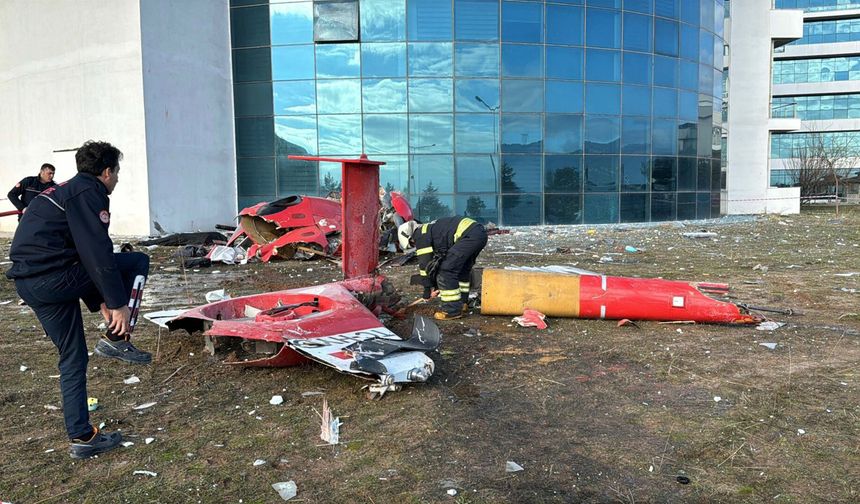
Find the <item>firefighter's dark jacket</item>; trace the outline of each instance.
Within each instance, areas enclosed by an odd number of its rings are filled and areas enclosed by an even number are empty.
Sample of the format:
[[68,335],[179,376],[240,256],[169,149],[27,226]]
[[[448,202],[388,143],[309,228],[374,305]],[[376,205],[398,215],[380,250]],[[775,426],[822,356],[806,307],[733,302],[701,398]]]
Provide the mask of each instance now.
[[47,189],[56,185],[56,183],[52,181],[45,183],[41,182],[40,176],[31,176],[21,180],[7,195],[10,202],[16,207],[18,211],[23,211],[38,194]]
[[446,217],[418,227],[413,234],[413,238],[419,263],[419,270],[422,286],[431,288],[436,286],[435,277],[428,275],[427,268],[434,256],[445,256],[448,251],[461,236],[472,226],[478,224],[474,220],[463,217]]
[[91,174],[79,173],[68,181],[48,189],[33,200],[24,214],[13,239],[10,254],[13,265],[5,275],[11,279],[35,277],[67,268],[78,262],[82,264],[102,296],[108,308],[113,309],[126,305],[128,298],[113,253],[113,245],[108,233],[110,217],[107,188],[100,180]]

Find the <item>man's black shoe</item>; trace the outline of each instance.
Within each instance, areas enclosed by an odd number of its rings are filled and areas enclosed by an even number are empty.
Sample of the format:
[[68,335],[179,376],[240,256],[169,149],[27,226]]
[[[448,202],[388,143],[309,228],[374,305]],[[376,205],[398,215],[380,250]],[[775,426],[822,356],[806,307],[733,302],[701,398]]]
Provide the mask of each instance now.
[[147,364],[151,363],[152,357],[150,353],[140,350],[135,347],[127,340],[113,341],[103,338],[101,338],[95,347],[94,353],[101,356],[115,358],[133,364]]
[[111,450],[119,446],[122,440],[122,436],[119,432],[103,433],[98,428],[94,428],[94,433],[91,439],[87,441],[76,439],[71,442],[70,449],[70,454],[73,459],[86,459]]

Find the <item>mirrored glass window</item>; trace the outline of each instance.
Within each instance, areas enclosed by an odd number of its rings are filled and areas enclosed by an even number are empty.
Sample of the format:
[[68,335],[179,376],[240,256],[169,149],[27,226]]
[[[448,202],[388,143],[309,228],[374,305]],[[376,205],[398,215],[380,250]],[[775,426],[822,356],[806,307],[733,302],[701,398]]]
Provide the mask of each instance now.
[[359,27],[358,0],[317,0],[313,2],[314,18],[314,40],[318,42],[337,42],[358,41]]
[[506,225],[517,226],[536,225],[541,222],[541,195],[504,195],[501,197],[502,207],[502,222]]
[[288,4],[273,4],[269,6],[271,38],[271,45],[298,44],[307,44],[313,42],[313,14],[311,2]]
[[452,21],[451,2],[435,0],[409,0],[407,5],[408,33],[409,40],[421,41],[442,40],[452,40]]
[[620,222],[648,222],[650,219],[650,195],[647,193],[629,193],[620,195]]
[[652,68],[651,55],[627,52],[623,52],[623,82],[628,83],[650,85],[651,83]]
[[359,53],[359,44],[318,44],[316,47],[316,72],[317,78],[354,78],[359,77],[361,73]]
[[456,160],[457,188],[458,192],[472,193],[479,192],[497,192],[500,167],[499,159],[497,155],[484,154],[485,155],[457,155]]
[[566,192],[580,192],[582,189],[583,167],[583,159],[581,155],[548,155],[544,157],[544,191],[549,192],[563,193]]
[[585,91],[585,110],[587,113],[606,114],[619,114],[621,101],[620,86],[615,84],[605,84],[587,83]]
[[[685,22],[694,25],[698,25],[700,21],[699,14],[700,16],[699,2],[681,2],[680,8],[680,19]],[[721,15],[722,18],[722,12]]]
[[647,156],[621,156],[621,191],[628,192],[644,192],[649,190],[651,157]]
[[618,154],[620,151],[620,118],[616,116],[601,116],[587,115],[585,118],[585,127],[584,144],[585,152],[589,154]]
[[618,222],[618,205],[619,197],[617,193],[603,194],[594,194],[588,193],[584,195],[584,218],[586,223],[613,223]]
[[550,4],[546,6],[546,42],[550,44],[578,45],[582,45],[583,21],[582,8]]
[[614,48],[617,49],[621,47],[621,15],[619,11],[608,10],[593,8],[586,8],[586,45],[594,47]]
[[232,51],[233,76],[234,82],[263,81],[271,80],[272,76],[272,70],[271,53],[269,48],[255,48],[253,49],[237,49]]
[[502,44],[502,75],[505,77],[543,77],[543,47],[538,45],[506,44]]
[[704,159],[700,158],[697,162],[697,189],[700,191],[709,191],[711,188],[711,159]]
[[682,157],[678,159],[678,191],[695,191],[697,183],[697,162],[696,158],[688,158]]
[[[679,15],[679,6],[680,0],[655,0],[655,8],[654,12],[656,16],[661,16],[663,17],[677,19]],[[708,3],[707,1],[701,3]],[[713,2],[711,2],[712,6]]]
[[677,116],[677,91],[673,89],[655,87],[653,95],[653,108],[655,116],[669,117],[673,117]]
[[698,106],[697,93],[685,91],[679,91],[679,116],[680,118],[692,121],[696,120],[698,113]]
[[314,81],[310,80],[303,81],[293,81],[277,82],[273,83],[274,115],[291,115],[316,114],[316,94]]
[[624,25],[623,46],[625,50],[651,52],[652,38],[652,17],[626,12],[624,15]]
[[386,155],[385,160],[387,164],[380,166],[380,185],[389,191],[393,190],[405,194],[409,194],[409,183],[408,156]]
[[407,147],[408,141],[407,134],[408,130],[407,123],[407,116],[403,114],[365,114],[363,127],[364,141],[364,152],[368,154],[405,154],[409,151]]
[[449,155],[437,155],[413,154],[409,156],[413,189],[413,194],[420,194],[424,196],[439,194],[449,194],[454,192],[454,170],[453,157]]
[[462,195],[456,197],[456,211],[458,215],[462,215],[468,217],[485,224],[490,222],[499,223],[498,198],[496,194],[474,194],[472,195]]
[[498,40],[499,22],[499,2],[495,0],[455,0],[455,16],[456,40]]
[[652,191],[675,191],[677,177],[676,173],[677,169],[677,158],[673,157],[659,156],[655,156],[652,161]]
[[680,87],[684,89],[697,90],[698,88],[698,66],[695,62],[682,60],[680,62]]
[[678,88],[678,59],[661,56],[654,56],[654,67],[653,78],[655,86],[673,87]]
[[453,81],[450,79],[409,79],[409,112],[449,112],[453,111]]
[[406,43],[363,43],[361,46],[361,53],[362,77],[367,78],[394,77],[406,77]]
[[361,113],[361,81],[357,79],[350,79],[348,80],[317,80],[317,104],[318,112],[322,114],[347,113]]
[[679,155],[686,156],[696,156],[697,152],[698,128],[697,124],[694,122],[684,122],[682,121],[679,127]]
[[429,222],[436,219],[444,217],[452,216],[454,211],[454,195],[441,195],[431,192],[424,192],[420,194],[413,195],[410,199],[414,214],[416,218],[423,222]]
[[403,112],[407,112],[407,85],[405,79],[366,79],[362,81],[363,105],[363,109],[364,113],[380,113]]
[[318,188],[318,169],[317,162],[301,160],[292,160],[284,156],[277,158],[277,179],[278,177],[277,193],[279,197],[295,194],[317,194]]
[[272,69],[272,80],[289,80],[310,79],[314,78],[314,45],[296,45],[294,46],[271,47]]
[[545,153],[572,154],[581,153],[583,148],[582,123],[582,115],[555,114],[547,114],[545,128]]
[[551,113],[581,113],[583,110],[582,98],[583,100],[583,88],[582,84],[578,82],[556,81],[545,81],[546,95],[546,112]]
[[623,88],[623,112],[625,116],[634,115],[647,116],[651,116],[651,88],[642,86],[629,86],[625,85]]
[[272,115],[272,84],[269,82],[261,82],[244,84],[235,83],[233,87],[234,91],[234,112],[237,117],[243,116]]
[[493,153],[498,152],[498,116],[493,114],[455,114],[455,144],[457,153]]
[[499,44],[493,44],[457,43],[455,47],[455,74],[459,77],[497,77],[499,74]]
[[696,206],[697,212],[696,219],[704,219],[711,218],[712,204],[715,207],[713,211],[713,216],[716,217],[719,215],[719,199],[714,196],[713,200],[710,193],[696,193]]
[[543,136],[541,116],[528,114],[503,114],[501,123],[502,125],[502,142],[501,146],[502,152],[537,153],[541,153]]
[[546,46],[546,78],[581,80],[583,76],[583,57],[581,48],[550,46]]
[[259,157],[272,156],[274,153],[273,118],[269,117],[260,118],[256,117],[252,118],[237,118],[235,121],[235,128],[237,156],[242,157]]
[[652,125],[652,151],[654,155],[673,155],[677,154],[677,124],[675,120],[669,119],[660,119],[654,118]]
[[342,168],[340,163],[328,162],[317,162],[318,166],[319,182],[319,196],[324,197],[332,195],[339,197],[342,190]]
[[709,66],[713,66],[714,56],[712,49],[714,45],[714,37],[712,33],[704,30],[700,30],[699,51],[699,62]]
[[621,80],[621,52],[608,50],[594,49],[586,49],[586,79],[593,81],[604,81],[617,82]]
[[264,46],[269,45],[269,12],[268,7],[264,6],[239,9],[230,9],[230,22],[231,46],[234,48]]
[[275,180],[275,169],[274,158],[269,157],[265,158],[237,158],[237,186],[238,194],[243,195],[269,195],[274,196],[276,187]]
[[697,28],[694,26],[690,26],[685,24],[681,24],[680,29],[680,56],[683,58],[696,61],[698,56],[698,45],[699,41]]
[[317,155],[317,122],[315,116],[295,116],[293,117],[275,117],[275,123],[276,147],[276,155]]
[[322,115],[318,115],[318,134],[319,154],[325,156],[332,155],[355,156],[360,155],[362,151],[362,123],[360,114]]
[[410,152],[414,154],[439,153],[449,153],[453,151],[453,116],[449,114],[435,114],[429,115],[411,114],[409,120]]
[[696,219],[696,193],[689,193],[679,192],[677,195],[677,219],[682,220]]
[[625,116],[622,120],[622,135],[621,152],[627,154],[650,154],[651,146],[650,118],[646,117],[641,117]]
[[480,112],[493,113],[498,111],[500,105],[499,84],[498,80],[459,79],[455,81],[456,91],[456,110],[459,112]]
[[428,77],[442,77],[451,76],[453,67],[452,56],[452,47],[451,43],[410,43],[408,46],[409,55],[408,59],[409,75],[415,77],[415,76]]
[[545,202],[545,223],[549,225],[555,225],[578,224],[582,223],[582,203],[580,194],[547,194],[544,196]]
[[625,0],[624,5],[624,9],[648,14],[652,13],[653,0]]
[[618,8],[621,8],[621,0],[588,0],[588,5],[592,7]]
[[514,193],[539,192],[541,188],[541,156],[529,155],[502,155],[501,188],[503,193]]
[[676,193],[663,193],[653,192],[651,195],[651,220],[655,222],[661,221],[674,220],[676,219]]
[[618,190],[619,165],[619,156],[595,155],[587,155],[584,157],[585,167],[585,192],[610,192]]
[[533,80],[506,80],[502,82],[503,102],[505,112],[542,112],[544,105],[544,96],[543,81]]
[[655,18],[654,26],[655,32],[654,42],[655,46],[655,52],[666,55],[674,56],[678,56],[678,22],[666,20],[658,18]]
[[362,41],[401,41],[406,39],[406,0],[361,0],[360,7],[361,37]]
[[502,2],[502,41],[511,42],[539,43],[543,42],[543,5],[531,3],[513,2]]

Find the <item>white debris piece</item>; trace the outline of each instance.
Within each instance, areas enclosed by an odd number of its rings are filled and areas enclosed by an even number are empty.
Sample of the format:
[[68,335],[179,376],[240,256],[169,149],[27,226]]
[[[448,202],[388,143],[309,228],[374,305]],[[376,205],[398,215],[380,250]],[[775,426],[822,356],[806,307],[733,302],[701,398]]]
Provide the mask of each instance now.
[[53,411],[59,410],[60,408],[56,406],[48,404],[44,406],[45,409]]
[[155,477],[157,476],[157,473],[151,471],[145,470],[137,470],[133,472],[133,475],[142,475],[146,476]]
[[250,305],[245,305],[244,310],[244,316],[250,318],[254,318],[258,314],[262,312],[263,310],[252,306]]
[[713,398],[714,402],[719,402],[723,399],[719,396],[714,396]]
[[157,402],[150,402],[142,404],[141,404],[132,408],[134,410],[142,410],[147,409],[157,404]]
[[275,395],[270,399],[269,404],[274,405],[279,405],[283,403],[284,401],[283,397],[280,395]]
[[21,365],[19,368],[20,372],[26,372],[29,368],[27,366]]
[[507,461],[506,464],[506,472],[509,473],[522,471],[525,469],[514,461]]
[[800,428],[797,430],[798,435],[803,435],[807,432],[804,429]]
[[140,383],[140,378],[134,375],[131,376],[123,380],[123,383],[129,385]]
[[446,493],[450,496],[456,496],[457,494],[457,490],[452,488],[453,489],[448,489]]
[[759,324],[756,328],[757,330],[766,331],[772,331],[776,330],[785,325],[785,323],[781,322],[770,321],[766,321]]
[[700,239],[717,238],[718,234],[714,232],[706,232],[692,232],[682,233],[682,236],[689,238]]
[[763,346],[771,350],[775,350],[776,346],[777,348],[777,343],[769,342],[763,342],[758,344],[761,346]]
[[205,294],[205,298],[208,303],[212,303],[218,301],[226,300],[232,298],[226,293],[225,289],[218,289],[216,290],[210,291]]
[[48,449],[43,452],[45,453],[51,453],[55,451],[55,449]]
[[325,398],[323,401],[323,412],[321,416],[321,439],[332,445],[335,445],[339,443],[339,428],[342,424],[337,416],[332,419],[333,415]]
[[305,391],[307,392],[302,392],[301,395],[303,397],[309,397],[313,396],[322,395],[325,393],[321,391]]
[[266,461],[262,459],[257,459],[253,462],[253,466],[258,467],[266,464]]
[[155,438],[149,437],[145,439],[145,444],[148,445],[155,441]]
[[175,318],[187,311],[182,309],[175,309],[171,310],[165,310],[147,313],[142,315],[144,318],[157,325],[160,327],[167,328],[166,322]]
[[297,487],[294,481],[290,480],[291,481],[275,483],[271,485],[274,490],[278,492],[279,496],[285,501],[287,501],[291,499],[297,495]]
[[4,301],[0,302],[0,305],[6,305],[11,303],[13,301],[9,300]]
[[841,277],[851,277],[856,275],[860,275],[860,272],[848,272],[846,273],[840,273],[834,274],[834,276]]
[[127,448],[134,445],[135,443],[130,441],[126,441],[121,443],[122,446]]

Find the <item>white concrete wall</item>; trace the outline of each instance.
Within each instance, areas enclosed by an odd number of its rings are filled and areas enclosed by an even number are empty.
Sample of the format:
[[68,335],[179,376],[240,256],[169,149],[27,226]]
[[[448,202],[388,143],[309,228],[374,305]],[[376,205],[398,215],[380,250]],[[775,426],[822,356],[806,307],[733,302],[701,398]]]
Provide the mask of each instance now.
[[236,216],[237,196],[233,123],[233,109],[228,0],[142,0],[140,5],[147,150],[149,166],[149,224],[156,220],[168,232],[210,229],[217,223],[230,223]]
[[[149,204],[140,43],[140,20],[137,0],[2,0],[0,4],[0,194],[1,198],[22,177],[36,174],[41,163],[53,161],[57,168],[56,180],[61,181],[72,177],[76,172],[72,153],[53,154],[54,150],[73,148],[90,139],[109,141],[125,153],[118,187],[111,199],[112,222],[111,231],[115,234],[145,234],[150,230],[145,218]],[[0,231],[10,231],[16,227],[16,219],[0,217]],[[12,208],[8,202],[1,201],[0,208]]]

